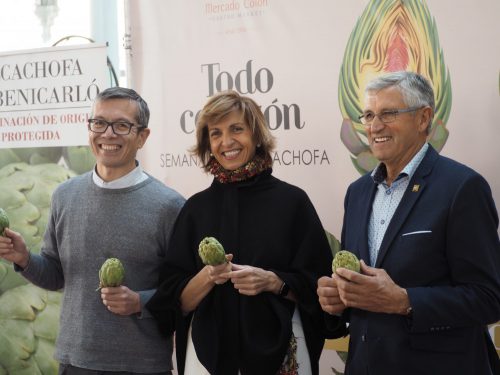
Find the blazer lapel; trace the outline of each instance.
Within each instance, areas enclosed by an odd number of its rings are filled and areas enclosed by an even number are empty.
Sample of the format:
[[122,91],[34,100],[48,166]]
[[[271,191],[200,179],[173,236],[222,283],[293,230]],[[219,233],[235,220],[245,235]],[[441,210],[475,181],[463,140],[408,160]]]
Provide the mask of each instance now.
[[367,228],[359,233],[363,234],[361,235],[358,241],[358,248],[360,259],[364,260],[366,264],[370,264],[370,259],[368,241],[368,233],[369,221],[372,208],[373,199],[377,190],[377,186],[370,177],[368,184],[367,182],[366,190],[359,202],[360,226],[362,228]]
[[426,182],[425,178],[431,171],[433,166],[439,155],[434,149],[430,146],[424,158],[414,174],[402,199],[393,216],[385,234],[377,257],[375,267],[380,268],[384,258],[386,256],[391,245],[396,236],[399,232],[402,225],[403,225],[415,204],[418,200],[425,189],[427,183]]

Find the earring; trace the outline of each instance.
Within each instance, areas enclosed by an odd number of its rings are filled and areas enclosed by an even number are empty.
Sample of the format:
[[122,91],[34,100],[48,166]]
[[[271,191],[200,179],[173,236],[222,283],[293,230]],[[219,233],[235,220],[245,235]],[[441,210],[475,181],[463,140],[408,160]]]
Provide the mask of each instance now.
[[259,142],[256,147],[258,148],[262,146],[261,145]]
[[211,156],[209,157],[213,157],[213,153],[211,151],[209,155]]

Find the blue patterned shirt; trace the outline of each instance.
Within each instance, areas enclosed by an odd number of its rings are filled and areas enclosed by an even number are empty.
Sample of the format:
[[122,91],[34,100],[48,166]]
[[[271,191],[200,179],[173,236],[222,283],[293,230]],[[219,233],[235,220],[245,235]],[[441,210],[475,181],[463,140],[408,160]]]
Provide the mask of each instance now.
[[426,142],[422,147],[402,171],[389,187],[386,182],[387,172],[385,164],[381,163],[374,170],[371,175],[374,181],[377,185],[377,191],[372,206],[368,230],[368,241],[371,267],[375,265],[378,253],[387,228],[408,186],[409,182],[425,155],[429,146]]

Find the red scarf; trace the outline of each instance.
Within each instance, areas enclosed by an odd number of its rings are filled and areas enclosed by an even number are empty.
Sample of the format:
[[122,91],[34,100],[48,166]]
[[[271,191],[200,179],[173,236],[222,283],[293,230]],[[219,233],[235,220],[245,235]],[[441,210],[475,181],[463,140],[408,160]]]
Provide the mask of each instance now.
[[272,167],[272,160],[269,156],[263,157],[256,154],[253,159],[248,162],[244,165],[234,170],[225,170],[222,166],[213,156],[208,163],[209,171],[219,182],[223,184],[244,181]]

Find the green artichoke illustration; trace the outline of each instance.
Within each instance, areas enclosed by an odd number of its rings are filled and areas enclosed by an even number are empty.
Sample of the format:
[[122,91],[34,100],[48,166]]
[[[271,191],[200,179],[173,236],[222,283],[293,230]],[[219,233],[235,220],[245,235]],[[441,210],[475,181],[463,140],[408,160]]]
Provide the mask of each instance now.
[[[13,265],[0,259],[0,374],[45,374],[57,374],[57,364],[52,357],[57,334],[61,293],[45,291],[30,284],[13,270]],[[0,170],[0,206],[4,208],[12,229],[22,234],[29,249],[34,253],[39,253],[47,221],[51,195],[57,185],[75,174],[64,167],[52,163],[32,165],[22,162],[15,162],[3,166]],[[0,155],[5,156],[7,152]]]
[[116,258],[108,258],[102,265],[99,271],[99,286],[97,290],[99,290],[104,287],[115,287],[121,285],[125,276],[125,270],[120,260]]
[[54,346],[58,331],[58,324],[61,293],[47,291],[30,284],[14,288],[0,295],[0,374],[30,375],[45,374],[57,374],[58,366],[57,362],[52,358]]
[[79,174],[89,171],[95,164],[95,158],[89,146],[68,146],[66,147],[25,148],[7,149],[0,149],[0,168],[10,164],[23,162],[32,165],[62,162],[71,170]]
[[367,143],[365,130],[358,118],[362,111],[362,100],[366,83],[379,74],[405,70],[413,71],[423,75],[432,83],[435,93],[436,111],[427,141],[440,152],[448,137],[447,123],[451,108],[451,85],[448,70],[444,63],[443,52],[439,44],[437,28],[425,2],[421,0],[371,0],[359,18],[348,40],[339,77],[339,104],[343,118],[340,134],[342,141],[351,154],[351,159],[358,172],[363,174],[373,169],[378,163],[372,154]]
[[349,251],[345,250],[341,250],[335,254],[335,256],[332,262],[332,272],[335,273],[337,268],[344,268],[360,273],[360,262],[356,255]]
[[[30,375],[34,374],[51,375],[57,374],[58,363],[52,358],[58,329],[61,293],[45,291],[30,284],[14,270],[10,263],[0,260],[0,375]],[[22,234],[27,245],[32,253],[39,253],[48,218],[51,198],[54,189],[62,182],[76,174],[57,162],[66,162],[62,157],[63,148],[57,148],[7,149],[0,149],[0,207],[3,207],[9,219],[10,228]],[[65,163],[71,169],[71,163]]]
[[341,250],[341,246],[340,242],[333,234],[326,230],[325,231],[325,232],[329,245],[331,251],[333,256]]
[[5,149],[0,149],[0,168],[8,164],[18,162],[24,162],[28,164],[35,164],[56,163],[61,158],[62,152],[62,147],[47,147],[43,148],[27,148]]
[[[25,163],[14,163],[7,165],[0,169],[0,207],[4,208],[10,220],[10,227],[22,235],[28,248],[34,253],[38,253],[41,247],[42,239],[47,223],[51,197],[53,191],[57,185],[71,177],[74,173],[63,167],[56,164],[47,164],[29,165]],[[26,284],[26,282],[21,276],[14,272],[12,266],[8,264],[6,277],[0,278],[0,293],[5,291],[15,286]]]
[[86,172],[92,169],[96,161],[94,156],[89,146],[70,146],[64,148],[62,152],[63,157],[65,162],[71,170],[79,174]]
[[9,227],[9,219],[6,212],[1,207],[0,210],[0,235],[3,236],[4,234],[4,230]]
[[221,264],[226,262],[225,252],[223,247],[217,239],[213,237],[206,237],[200,242],[198,252],[203,264],[212,266]]

